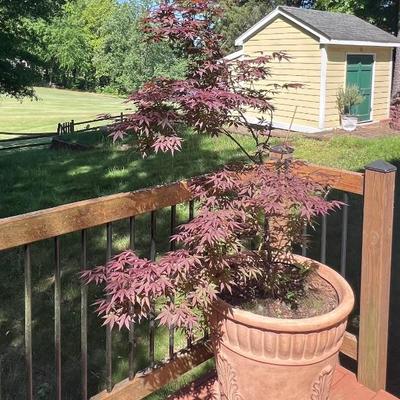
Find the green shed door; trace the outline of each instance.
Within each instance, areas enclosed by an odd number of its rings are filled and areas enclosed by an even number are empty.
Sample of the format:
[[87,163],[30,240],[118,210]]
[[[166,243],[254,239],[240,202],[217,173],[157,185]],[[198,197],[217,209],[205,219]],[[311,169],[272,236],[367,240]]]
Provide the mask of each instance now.
[[359,121],[367,121],[371,120],[372,88],[373,73],[374,57],[371,55],[356,54],[358,55],[347,55],[347,71],[346,86],[355,85],[359,87],[360,91],[364,97],[364,101],[359,105],[354,107],[351,113],[358,116]]

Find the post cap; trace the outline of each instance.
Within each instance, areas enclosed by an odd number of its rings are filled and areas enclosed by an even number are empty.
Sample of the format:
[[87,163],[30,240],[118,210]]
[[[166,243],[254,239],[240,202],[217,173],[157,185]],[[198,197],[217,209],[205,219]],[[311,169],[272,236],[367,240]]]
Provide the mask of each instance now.
[[397,171],[397,167],[383,160],[378,160],[368,164],[365,168],[366,170],[379,172],[384,173],[389,173]]

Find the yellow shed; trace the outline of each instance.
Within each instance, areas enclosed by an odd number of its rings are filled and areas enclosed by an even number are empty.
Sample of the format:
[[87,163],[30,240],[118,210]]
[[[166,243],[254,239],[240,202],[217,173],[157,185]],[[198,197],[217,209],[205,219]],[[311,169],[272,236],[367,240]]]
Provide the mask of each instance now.
[[[303,132],[316,132],[334,128],[340,126],[340,119],[336,104],[336,94],[339,88],[351,84],[358,85],[364,97],[363,103],[358,106],[356,112],[360,123],[384,120],[389,117],[392,76],[393,49],[400,46],[400,39],[352,15],[281,6],[265,17],[238,38],[236,44],[241,50],[228,56],[228,59],[259,56],[260,52],[267,54],[277,51],[284,51],[291,57],[290,61],[274,61],[271,65],[272,81],[258,83],[262,88],[271,83],[299,83],[303,85],[300,89],[284,90],[273,98],[274,110],[273,127],[288,129],[291,124],[293,130]],[[256,123],[261,116],[249,112],[248,119]]]

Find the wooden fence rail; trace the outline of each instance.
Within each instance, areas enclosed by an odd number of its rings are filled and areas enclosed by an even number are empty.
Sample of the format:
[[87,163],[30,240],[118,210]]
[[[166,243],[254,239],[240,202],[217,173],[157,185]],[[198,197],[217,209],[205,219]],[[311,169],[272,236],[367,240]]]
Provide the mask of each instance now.
[[[330,185],[333,189],[363,196],[364,202],[364,220],[363,227],[360,326],[359,340],[354,334],[346,333],[342,349],[343,353],[358,361],[358,375],[361,382],[375,391],[385,388],[387,351],[392,226],[393,220],[395,168],[388,163],[378,162],[368,166],[365,173],[357,173],[309,164],[299,164],[294,172],[300,176],[307,176]],[[0,251],[20,246],[25,246],[25,274],[26,284],[25,321],[26,357],[28,372],[28,383],[32,392],[32,367],[31,310],[30,261],[29,247],[31,243],[61,236],[73,232],[82,231],[83,249],[85,249],[85,233],[87,229],[101,225],[107,225],[107,257],[111,255],[112,237],[112,222],[129,218],[131,229],[130,239],[132,249],[134,244],[134,217],[151,212],[151,226],[152,256],[154,256],[154,243],[155,212],[166,207],[171,207],[171,232],[175,227],[176,205],[189,202],[192,198],[188,181],[181,181],[172,184],[126,193],[87,200],[0,220]],[[127,380],[118,384],[111,391],[111,364],[107,364],[108,390],[97,395],[94,399],[140,399],[198,363],[212,355],[201,346],[190,356],[184,356],[175,366],[173,357],[169,363],[138,375],[131,374]],[[59,288],[59,272],[56,268],[56,299],[59,303],[56,308],[55,329],[60,329],[57,313],[60,309]],[[322,231],[321,248],[326,244],[326,220],[325,227]],[[87,338],[83,329],[82,338],[83,342],[82,349],[87,349]],[[173,356],[173,333],[170,340],[170,356]],[[57,376],[61,376],[61,365],[57,364]],[[154,336],[149,348],[154,354]],[[345,217],[342,228],[347,232],[347,221]],[[84,400],[88,397],[84,386],[82,390]],[[84,324],[87,310],[85,307],[82,316]],[[88,367],[84,357],[82,363],[83,368]],[[87,294],[83,290],[82,299],[87,299]],[[57,382],[57,388],[61,391],[61,382]],[[57,398],[61,398],[61,393],[57,392]],[[111,352],[107,360],[111,361]]]
[[[122,122],[125,117],[123,111],[118,115],[113,116],[111,115],[102,117],[90,120],[76,122],[73,120],[66,122],[60,122],[57,127],[57,133],[58,135],[74,133],[79,132],[83,132],[91,129],[90,124],[94,123],[98,123],[104,121],[112,121],[112,123],[107,125],[111,125],[117,122]],[[82,129],[77,129],[75,128],[82,125],[90,126]]]

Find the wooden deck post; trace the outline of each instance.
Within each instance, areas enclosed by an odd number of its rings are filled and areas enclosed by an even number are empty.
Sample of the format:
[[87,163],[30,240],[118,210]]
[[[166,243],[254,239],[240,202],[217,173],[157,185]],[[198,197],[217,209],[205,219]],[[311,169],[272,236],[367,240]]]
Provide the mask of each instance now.
[[364,216],[363,227],[360,314],[359,348],[358,355],[358,378],[361,383],[375,391],[385,388],[386,382],[387,360],[388,329],[392,246],[395,180],[396,172],[396,167],[384,161],[376,161],[366,167],[365,176],[364,201]]

